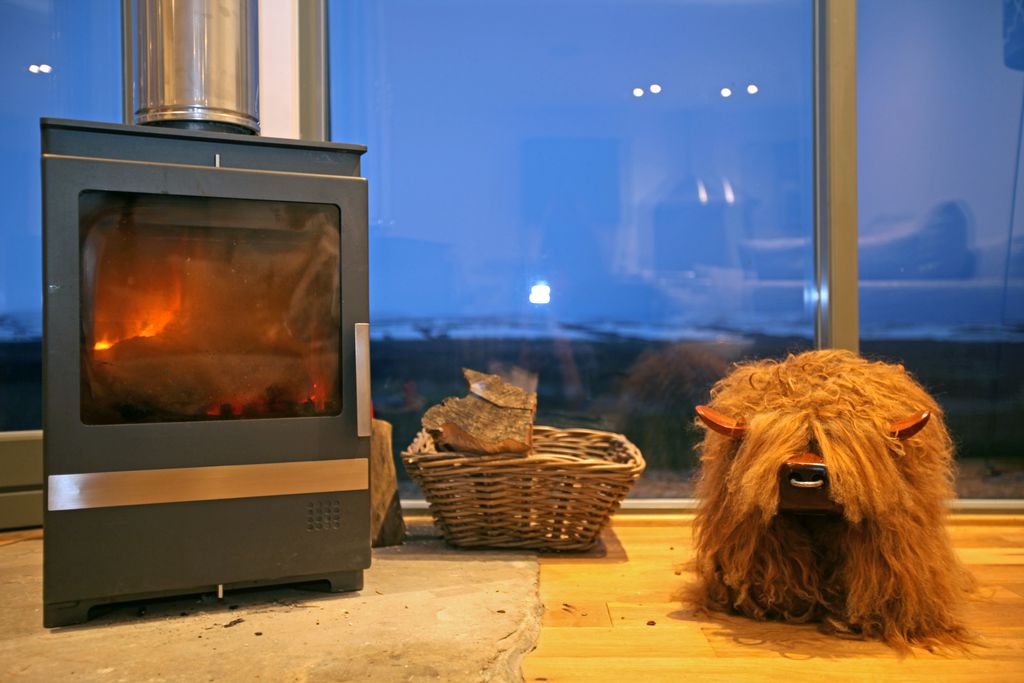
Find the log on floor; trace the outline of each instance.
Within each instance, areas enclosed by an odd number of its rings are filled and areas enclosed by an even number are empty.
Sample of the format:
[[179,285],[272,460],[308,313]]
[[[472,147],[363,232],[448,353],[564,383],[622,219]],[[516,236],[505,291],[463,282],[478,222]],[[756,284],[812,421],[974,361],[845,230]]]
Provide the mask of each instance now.
[[370,472],[371,492],[371,538],[373,547],[383,547],[402,544],[406,537],[406,528],[400,504],[392,448],[392,425],[386,421],[374,419],[372,423]]

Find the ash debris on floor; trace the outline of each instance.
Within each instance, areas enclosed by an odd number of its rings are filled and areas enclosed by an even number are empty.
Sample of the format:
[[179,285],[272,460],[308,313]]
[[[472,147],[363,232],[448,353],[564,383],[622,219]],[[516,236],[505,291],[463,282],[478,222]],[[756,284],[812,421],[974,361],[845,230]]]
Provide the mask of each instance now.
[[366,572],[364,589],[357,593],[323,593],[297,587],[227,592],[223,601],[206,594],[114,606],[84,625],[48,630],[41,626],[41,539],[38,534],[0,545],[0,598],[5,606],[0,615],[0,680],[48,681],[72,678],[83,681],[227,681],[260,679],[284,681],[521,681],[520,660],[536,644],[542,610],[538,595],[538,564],[533,553],[512,551],[466,551],[448,547],[430,526],[413,526],[406,545],[375,550],[371,569]]

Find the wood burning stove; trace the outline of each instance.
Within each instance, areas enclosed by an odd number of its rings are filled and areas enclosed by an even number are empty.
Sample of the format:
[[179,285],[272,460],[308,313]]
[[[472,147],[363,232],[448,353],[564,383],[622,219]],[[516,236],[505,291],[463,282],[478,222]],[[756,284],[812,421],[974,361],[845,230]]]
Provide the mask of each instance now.
[[140,598],[310,580],[326,580],[334,590],[359,589],[369,560],[368,465],[369,410],[366,186],[358,168],[363,147],[198,131],[43,119],[42,128],[44,203],[44,407],[46,495],[43,623],[50,627],[82,621],[96,604]]

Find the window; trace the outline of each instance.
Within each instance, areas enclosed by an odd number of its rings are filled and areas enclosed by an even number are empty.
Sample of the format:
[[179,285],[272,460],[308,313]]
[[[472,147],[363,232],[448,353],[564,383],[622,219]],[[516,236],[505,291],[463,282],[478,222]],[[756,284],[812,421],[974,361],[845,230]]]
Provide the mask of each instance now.
[[[811,2],[803,0],[727,3],[602,1],[332,0],[330,7],[333,139],[368,144],[363,173],[370,179],[371,298],[376,412],[394,423],[396,448],[411,442],[424,407],[462,391],[460,366],[506,372],[538,387],[541,423],[622,430],[643,449],[651,465],[635,495],[685,495],[694,439],[692,408],[732,360],[782,354],[812,347]],[[1024,401],[1024,224],[1021,215],[1024,22],[1016,0],[973,3],[863,0],[858,5],[858,96],[861,338],[864,354],[905,362],[945,407],[961,456],[961,496],[1021,496]],[[117,121],[121,119],[120,2],[112,1],[0,0],[3,154],[0,196],[6,211],[0,232],[0,431],[40,427],[41,289],[38,118],[48,116]]]
[[333,139],[369,145],[362,171],[370,180],[370,262],[375,413],[393,423],[396,449],[410,444],[425,408],[447,396],[465,394],[460,367],[506,372],[538,387],[538,424],[591,427],[623,432],[643,450],[650,465],[634,496],[684,496],[694,459],[693,408],[733,360],[808,349],[813,343],[811,3],[805,0],[741,3],[604,1],[578,2],[360,0],[330,3]]
[[119,122],[121,115],[120,1],[116,0],[89,0],[85,2],[63,2],[51,0],[0,0],[0,92],[6,93],[0,100],[0,204],[5,208],[0,228],[0,431],[41,428],[41,355],[42,303],[39,129],[39,117],[66,117]]
[[858,5],[858,104],[861,343],[863,353],[900,361],[938,396],[958,446],[960,496],[981,498],[1024,497],[1024,245],[1024,186],[1021,181],[1021,127],[1024,120],[1024,10],[1018,1],[955,2],[862,0]]

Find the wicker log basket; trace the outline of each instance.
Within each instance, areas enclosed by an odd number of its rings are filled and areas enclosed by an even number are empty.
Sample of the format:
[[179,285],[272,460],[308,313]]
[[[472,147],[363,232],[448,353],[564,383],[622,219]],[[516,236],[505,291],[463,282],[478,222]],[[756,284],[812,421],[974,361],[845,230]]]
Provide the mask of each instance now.
[[437,451],[427,431],[420,432],[402,457],[409,476],[421,486],[435,521],[449,544],[466,547],[497,547],[568,551],[587,550],[597,542],[600,532],[646,466],[640,450],[622,435],[585,429],[562,429],[534,426],[532,454],[484,455]]

